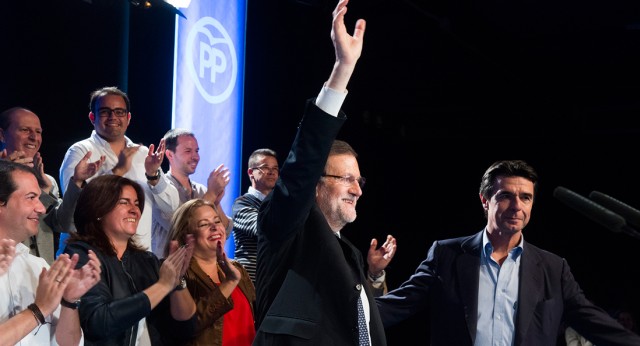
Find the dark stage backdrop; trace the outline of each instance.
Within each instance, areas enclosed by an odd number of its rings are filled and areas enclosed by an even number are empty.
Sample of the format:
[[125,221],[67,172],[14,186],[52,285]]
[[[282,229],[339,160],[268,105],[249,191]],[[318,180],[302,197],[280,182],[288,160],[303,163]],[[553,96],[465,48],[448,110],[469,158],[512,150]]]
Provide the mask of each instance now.
[[[640,129],[640,68],[640,4],[636,1],[544,1],[510,4],[488,1],[481,4],[466,1],[352,0],[346,17],[351,29],[359,16],[368,20],[363,56],[349,87],[350,92],[344,107],[349,119],[340,135],[360,152],[361,173],[369,180],[358,206],[359,218],[343,232],[365,252],[370,239],[392,233],[398,240],[398,252],[388,272],[389,287],[397,287],[414,272],[433,240],[476,233],[485,224],[477,192],[485,168],[497,159],[523,159],[535,165],[542,179],[530,225],[524,230],[526,240],[566,258],[587,296],[606,308],[626,304],[640,312],[640,298],[637,293],[639,240],[622,233],[613,233],[553,198],[553,190],[561,185],[585,196],[596,189],[640,209],[637,152]],[[57,178],[59,165],[68,146],[88,136],[92,128],[87,116],[89,92],[104,85],[117,85],[127,90],[131,98],[133,119],[127,135],[145,145],[156,143],[170,126],[174,21],[173,14],[157,7],[146,10],[128,7],[123,0],[36,0],[4,3],[0,25],[0,109],[18,105],[33,109],[41,118],[44,128],[43,153],[46,171]],[[251,151],[261,146],[275,149],[284,161],[307,98],[314,97],[332,68],[333,53],[329,34],[333,1],[275,1],[249,0],[243,147],[243,165]],[[390,345],[399,344],[401,336],[421,337],[425,330],[425,314],[388,331]],[[242,175],[242,192],[249,185]]]

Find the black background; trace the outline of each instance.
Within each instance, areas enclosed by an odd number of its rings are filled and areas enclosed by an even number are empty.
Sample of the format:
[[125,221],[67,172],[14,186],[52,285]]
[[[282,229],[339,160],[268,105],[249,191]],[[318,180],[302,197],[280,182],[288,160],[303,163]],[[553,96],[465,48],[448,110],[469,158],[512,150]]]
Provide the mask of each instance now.
[[[388,271],[389,287],[396,287],[412,274],[433,240],[476,233],[486,225],[477,193],[482,173],[496,159],[525,159],[540,173],[540,188],[529,226],[524,230],[526,240],[566,258],[587,296],[606,308],[628,305],[637,312],[640,306],[637,288],[639,240],[623,233],[613,233],[552,197],[554,188],[561,185],[585,196],[595,189],[639,208],[637,156],[640,103],[640,4],[636,1],[559,1],[381,0],[352,0],[346,17],[350,33],[358,17],[368,20],[363,54],[352,79],[344,109],[349,118],[339,137],[350,142],[360,154],[361,173],[369,180],[358,206],[359,218],[343,232],[365,252],[370,239],[392,234],[398,239],[398,251]],[[0,23],[0,109],[18,105],[32,109],[40,116],[44,130],[42,151],[47,172],[55,177],[67,147],[90,134],[92,127],[87,117],[89,92],[105,85],[116,85],[129,92],[133,117],[127,136],[146,145],[157,142],[171,125],[174,15],[159,4],[147,10],[131,6],[124,0],[37,0],[5,2]],[[272,147],[284,161],[307,98],[315,96],[330,72],[334,58],[330,35],[333,1],[278,1],[248,0],[243,161],[257,147]],[[424,315],[387,331],[391,345],[401,337],[420,338],[425,334]],[[243,174],[242,191],[249,185]]]

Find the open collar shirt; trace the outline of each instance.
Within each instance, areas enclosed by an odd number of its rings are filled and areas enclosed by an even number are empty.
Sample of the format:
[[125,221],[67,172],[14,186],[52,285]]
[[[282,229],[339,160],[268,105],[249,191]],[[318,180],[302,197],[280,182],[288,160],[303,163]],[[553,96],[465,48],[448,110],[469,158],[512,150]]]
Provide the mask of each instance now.
[[478,309],[477,332],[474,346],[509,346],[514,345],[515,327],[515,319],[518,303],[519,271],[524,242],[522,236],[518,245],[511,250],[502,265],[498,264],[491,256],[493,249],[485,230],[483,234],[483,243],[480,266],[478,298]]
[[[26,309],[28,305],[34,303],[35,299],[35,294],[39,281],[39,276],[43,268],[49,269],[47,262],[42,258],[34,256],[29,253],[29,248],[21,243],[16,244],[16,254],[14,260],[8,270],[4,275],[0,275],[0,323],[3,323]],[[17,345],[22,345],[26,346],[35,345],[58,345],[55,339],[55,332],[60,313],[60,307],[59,305],[53,313],[44,317],[47,323],[35,328],[20,341]],[[80,345],[84,344],[82,338]]]

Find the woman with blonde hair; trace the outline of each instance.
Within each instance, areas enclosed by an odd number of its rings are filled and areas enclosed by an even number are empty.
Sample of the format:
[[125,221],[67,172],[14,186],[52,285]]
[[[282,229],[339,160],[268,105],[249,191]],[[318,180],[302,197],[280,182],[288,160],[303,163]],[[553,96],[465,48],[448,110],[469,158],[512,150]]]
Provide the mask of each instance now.
[[[243,346],[250,346],[255,336],[254,314],[253,309],[256,297],[255,288],[246,270],[239,262],[229,259],[224,252],[223,246],[226,240],[225,228],[214,205],[202,199],[193,199],[180,206],[173,214],[169,239],[182,245],[188,235],[192,234],[195,238],[193,254],[185,276],[187,287],[196,303],[197,325],[197,336],[186,345]],[[168,244],[165,249],[165,256],[169,249]]]

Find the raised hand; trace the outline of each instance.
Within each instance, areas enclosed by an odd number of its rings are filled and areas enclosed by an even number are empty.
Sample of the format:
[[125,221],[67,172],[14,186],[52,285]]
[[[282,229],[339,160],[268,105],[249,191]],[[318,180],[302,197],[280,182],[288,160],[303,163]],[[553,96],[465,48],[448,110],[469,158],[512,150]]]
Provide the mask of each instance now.
[[333,22],[331,36],[333,41],[337,60],[338,60],[344,63],[355,64],[360,57],[363,45],[363,38],[366,26],[366,21],[363,19],[358,19],[355,26],[353,35],[351,36],[347,31],[344,21],[344,17],[347,12],[347,5],[350,0],[341,0],[333,12]]
[[166,147],[164,138],[160,140],[156,151],[154,144],[150,145],[148,154],[144,162],[146,174],[152,176],[154,176],[160,167],[163,161]]
[[5,274],[13,261],[15,257],[16,250],[15,245],[15,241],[12,239],[2,238],[4,239],[0,239],[0,276]]
[[331,35],[335,50],[336,60],[330,77],[327,82],[328,87],[340,92],[345,92],[349,80],[355,68],[356,63],[361,54],[363,45],[363,39],[366,27],[366,21],[363,19],[358,19],[352,36],[348,34],[344,21],[344,17],[347,11],[347,5],[350,0],[340,0],[333,12],[333,19]]
[[367,257],[367,261],[370,274],[373,274],[373,276],[377,276],[385,269],[392,259],[395,253],[396,247],[396,240],[392,235],[388,235],[385,242],[378,249],[377,247],[378,241],[374,238],[371,242],[370,247],[368,251]]

